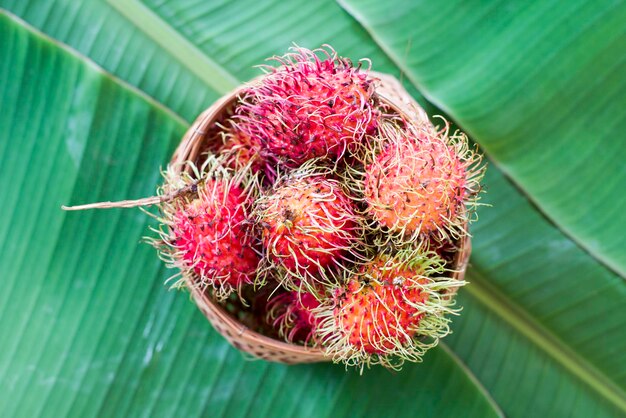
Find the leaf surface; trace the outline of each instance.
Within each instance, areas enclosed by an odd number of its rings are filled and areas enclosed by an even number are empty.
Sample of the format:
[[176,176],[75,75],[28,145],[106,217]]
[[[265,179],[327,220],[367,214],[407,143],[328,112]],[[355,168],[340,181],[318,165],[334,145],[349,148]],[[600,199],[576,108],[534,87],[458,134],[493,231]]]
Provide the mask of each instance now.
[[[507,95],[511,85],[483,78],[484,74],[457,74],[447,62],[469,52],[440,47],[443,41],[462,46],[468,37],[472,47],[481,47],[470,35],[458,35],[461,26],[484,27],[492,42],[484,46],[479,64],[496,74],[499,70],[488,66],[490,58],[516,52],[512,35],[501,41],[499,34],[513,24],[527,25],[537,14],[526,14],[514,6],[497,5],[484,14],[479,6],[455,9],[450,5],[416,16],[414,8],[392,7],[377,9],[370,3],[343,4],[359,21],[353,19],[333,2],[216,2],[136,0],[86,3],[78,7],[68,0],[55,0],[52,14],[23,2],[0,0],[25,18],[93,58],[111,72],[136,85],[190,121],[202,109],[203,97],[212,97],[230,88],[230,83],[213,83],[197,74],[224,71],[243,81],[259,73],[251,67],[267,56],[283,53],[291,41],[312,48],[328,41],[343,55],[372,58],[374,69],[398,75],[411,82],[473,134],[495,160],[487,172],[485,201],[493,206],[481,208],[473,232],[474,251],[468,279],[472,282],[459,296],[465,312],[453,322],[454,334],[446,340],[453,354],[466,364],[509,416],[620,416],[625,412],[626,358],[625,314],[621,308],[626,298],[624,282],[612,262],[589,246],[555,215],[551,215],[501,156],[500,148],[509,147],[510,165],[537,165],[529,155],[537,156],[537,148],[550,154],[557,161],[563,142],[513,140],[505,114],[498,117],[497,124],[488,117],[463,119],[460,110],[479,112],[486,106],[500,112],[496,94]],[[261,397],[247,410],[271,414],[280,411],[294,412],[293,403],[282,401],[271,407],[259,403],[269,394],[250,389],[239,393],[234,388],[257,371],[231,371],[244,367],[236,352],[217,358],[209,365],[180,360],[165,377],[157,373],[142,375],[142,385],[149,388],[127,396],[112,388],[114,401],[139,414],[143,409],[130,399],[153,397],[152,385],[161,385],[160,393],[170,401],[152,409],[173,412],[177,407],[192,415],[212,411],[244,415],[236,400],[238,395]],[[545,97],[563,93],[550,82],[555,75],[546,70],[542,93],[509,95],[526,103],[518,115],[533,123],[543,123],[542,115],[531,111],[535,104],[544,106]],[[355,401],[326,400],[326,391],[315,395],[318,404],[303,408],[311,415],[325,408],[374,414],[376,406]],[[226,394],[206,396],[213,388],[198,389],[200,374],[192,373],[189,363],[228,382]],[[329,391],[347,379],[342,371],[318,379],[313,371],[300,375],[312,382],[324,381]],[[594,45],[587,44],[576,53],[564,48],[551,50],[573,64],[577,57],[600,53]],[[484,82],[494,104],[473,93],[473,87],[453,84],[456,79]],[[568,19],[554,19],[549,25],[557,38],[567,36]],[[92,19],[105,16],[93,41],[82,42]],[[578,123],[578,114],[570,113],[552,122],[557,133],[570,123]],[[267,376],[290,376],[287,384],[297,378],[288,369],[267,365]],[[586,161],[598,170],[602,163],[599,150],[588,150]],[[161,345],[175,339],[181,325],[171,323]],[[167,273],[159,273],[150,298],[163,298],[160,283]],[[263,377],[257,383],[276,382],[269,393],[277,393],[282,377]],[[445,101],[432,94],[429,78],[439,82]],[[165,382],[189,382],[170,396]],[[395,406],[412,411],[411,392]],[[525,55],[529,65],[540,65],[543,54]],[[193,332],[213,336],[200,319]],[[415,35],[416,31],[440,34],[428,42]],[[601,120],[603,108],[596,106],[586,115]],[[124,376],[134,376],[133,360],[126,360]],[[176,50],[191,51],[192,59],[181,62]],[[71,15],[75,29],[69,32],[61,16]],[[168,294],[167,302],[184,310],[185,304]],[[589,100],[598,101],[604,90],[588,91]],[[205,397],[201,409],[187,394]],[[370,25],[366,20],[367,9],[375,15],[367,17],[387,25]],[[416,54],[415,44],[439,59]],[[222,352],[231,352],[218,337],[214,337]],[[614,193],[620,184],[604,184],[604,189]],[[409,89],[423,105],[429,106],[409,84]],[[393,35],[396,41],[392,49],[384,38]],[[478,122],[492,130],[471,130]],[[588,172],[580,173],[582,182],[591,181]],[[496,19],[502,15],[511,19],[506,25]],[[490,144],[494,137],[504,145],[498,148]],[[89,397],[84,397],[82,409],[88,411]],[[619,197],[606,203],[605,209],[619,201]],[[616,238],[620,225],[608,232]],[[179,80],[194,80],[180,88]],[[150,299],[154,310],[162,302]],[[560,200],[558,189],[550,199]],[[567,159],[559,163],[569,171]],[[440,394],[426,388],[432,398]],[[460,104],[459,90],[467,100]],[[144,59],[131,58],[148,52]],[[163,32],[178,36],[163,38]],[[578,72],[570,77],[578,83]],[[430,113],[441,113],[430,105]],[[116,45],[117,35],[125,41]],[[302,398],[303,389],[293,396]],[[116,43],[115,55],[109,48]],[[559,175],[547,178],[561,181]]]

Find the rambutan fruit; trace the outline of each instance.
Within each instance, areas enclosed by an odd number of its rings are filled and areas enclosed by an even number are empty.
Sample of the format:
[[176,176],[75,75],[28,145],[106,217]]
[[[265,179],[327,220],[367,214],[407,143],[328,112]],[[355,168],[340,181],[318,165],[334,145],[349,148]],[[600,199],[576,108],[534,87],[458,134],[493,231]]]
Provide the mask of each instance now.
[[288,292],[278,293],[269,300],[268,306],[270,319],[278,330],[280,336],[292,343],[297,342],[308,344],[314,343],[319,319],[314,315],[314,310],[319,307],[320,303],[315,295],[309,292],[287,291]]
[[224,165],[234,170],[240,170],[249,165],[253,173],[258,173],[263,171],[265,165],[260,153],[260,144],[254,139],[240,129],[234,124],[232,124],[221,133],[221,142],[214,152],[224,158]]
[[427,122],[420,126],[408,124],[403,128],[394,123],[383,123],[380,128],[380,136],[372,140],[371,153],[365,166],[362,187],[368,215],[387,230],[387,236],[405,241],[415,241],[420,237],[436,236],[438,240],[455,239],[466,234],[469,207],[475,203],[476,192],[472,190],[484,170],[477,168],[481,157],[469,149],[466,137],[461,134],[449,137],[446,129],[438,130]]
[[294,168],[311,159],[317,158],[338,161],[368,133],[373,133],[377,123],[377,111],[373,103],[374,82],[368,75],[368,69],[363,69],[360,63],[355,67],[349,59],[340,57],[329,45],[324,49],[310,50],[298,47],[291,48],[292,52],[272,59],[279,63],[279,67],[265,66],[266,75],[250,86],[241,98],[237,116],[239,128],[250,137],[260,139],[263,158]]
[[333,299],[316,311],[321,320],[319,331],[321,341],[334,356],[334,361],[342,361],[349,365],[367,365],[379,363],[392,368],[401,366],[404,360],[419,361],[426,350],[436,345],[439,339],[449,333],[448,320],[443,314],[454,312],[449,291],[465,283],[445,277],[444,262],[434,253],[415,250],[403,250],[392,256],[380,254],[370,262],[362,265],[358,272],[349,277],[346,285],[335,289]]
[[235,172],[222,166],[220,160],[210,156],[201,173],[196,173],[195,177],[203,180],[192,180],[193,176],[185,175],[177,179],[177,187],[170,182],[165,187],[170,190],[175,187],[188,189],[185,185],[196,182],[193,193],[183,194],[174,199],[161,204],[161,217],[160,240],[153,241],[159,250],[161,256],[170,266],[179,268],[183,277],[191,277],[190,282],[205,289],[210,287],[215,297],[219,300],[225,299],[233,290],[239,292],[244,284],[249,284],[255,280],[260,259],[259,241],[254,235],[254,230],[249,214],[254,195],[257,191],[256,178],[250,175],[248,171]]
[[341,183],[314,172],[310,172],[307,165],[289,175],[279,178],[271,190],[258,199],[255,214],[256,223],[261,227],[265,256],[271,267],[285,272],[282,283],[292,289],[310,285],[316,281],[333,282],[333,272],[338,270],[346,262],[352,262],[359,257],[359,251],[363,247],[362,230],[357,212],[350,198],[344,191]]

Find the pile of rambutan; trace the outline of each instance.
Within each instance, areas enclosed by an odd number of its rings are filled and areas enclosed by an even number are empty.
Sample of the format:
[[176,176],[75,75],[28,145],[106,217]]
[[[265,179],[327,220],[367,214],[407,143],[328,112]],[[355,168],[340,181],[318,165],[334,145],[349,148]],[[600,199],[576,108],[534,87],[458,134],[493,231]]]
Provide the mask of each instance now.
[[427,118],[418,118],[397,108],[379,92],[380,78],[370,70],[367,59],[355,65],[328,46],[313,51],[298,47],[263,68],[264,74],[239,90],[238,99],[205,137],[201,158],[185,162],[186,170],[169,166],[159,193],[158,237],[151,240],[169,266],[177,268],[176,283],[196,287],[222,305],[237,306],[237,314],[253,331],[297,345],[321,351],[329,359],[362,368],[376,363],[397,369],[405,360],[420,361],[423,353],[449,332],[450,315],[459,312],[453,300],[457,288],[466,284],[454,276],[459,248],[468,235],[467,227],[477,202],[483,168],[478,154],[470,148],[466,137],[460,133],[449,134],[447,122],[436,128]]

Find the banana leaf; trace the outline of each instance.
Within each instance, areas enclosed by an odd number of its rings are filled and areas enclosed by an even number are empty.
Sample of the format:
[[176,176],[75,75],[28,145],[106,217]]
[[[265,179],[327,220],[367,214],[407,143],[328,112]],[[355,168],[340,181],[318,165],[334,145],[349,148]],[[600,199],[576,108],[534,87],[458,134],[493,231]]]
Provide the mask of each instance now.
[[[48,38],[7,13],[2,16],[1,104],[0,187],[4,194],[0,231],[6,291],[0,297],[0,381],[7,389],[0,396],[0,411],[7,416],[96,416],[100,415],[191,416],[530,416],[621,416],[626,410],[625,313],[620,309],[626,299],[623,268],[624,211],[619,186],[624,177],[624,146],[620,146],[617,119],[621,87],[617,49],[623,35],[606,15],[617,21],[625,9],[619,2],[587,6],[567,2],[566,7],[446,4],[353,2],[217,2],[171,1],[49,2],[0,0],[0,5],[79,53]],[[249,361],[224,343],[184,294],[170,292],[163,283],[171,273],[164,270],[151,249],[138,243],[150,222],[138,210],[62,214],[60,204],[150,196],[159,180],[159,172],[190,120],[222,93],[259,73],[253,66],[272,54],[281,54],[293,42],[311,48],[327,42],[352,59],[371,58],[374,69],[400,76],[411,93],[433,114],[447,113],[483,147],[491,162],[485,182],[488,191],[472,231],[474,247],[467,287],[458,296],[464,313],[453,321],[453,333],[421,363],[393,373],[373,368],[362,376],[333,365],[287,366]],[[592,80],[596,63],[609,75]],[[571,27],[579,38],[592,37],[580,45],[572,41]],[[581,192],[590,206],[578,210]],[[557,97],[568,99],[561,110]]]

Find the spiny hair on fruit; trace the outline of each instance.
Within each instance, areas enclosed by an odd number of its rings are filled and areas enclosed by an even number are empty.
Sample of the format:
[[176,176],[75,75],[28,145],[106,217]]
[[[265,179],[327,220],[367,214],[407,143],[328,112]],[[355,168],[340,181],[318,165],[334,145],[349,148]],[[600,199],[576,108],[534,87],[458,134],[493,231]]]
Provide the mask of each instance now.
[[333,361],[364,368],[374,364],[380,364],[392,368],[399,368],[406,360],[418,362],[426,350],[436,345],[440,339],[449,333],[448,319],[446,315],[456,313],[451,295],[454,290],[466,283],[452,278],[444,266],[445,262],[435,254],[419,249],[401,250],[393,254],[381,254],[368,263],[364,264],[347,279],[346,284],[335,289],[332,298],[322,304],[315,312],[321,319],[319,327],[320,339],[333,355]]
[[259,139],[261,143],[260,150],[264,159],[294,168],[314,158],[337,162],[368,134],[372,134],[376,127],[378,114],[374,102],[375,79],[369,76],[369,68],[363,68],[361,61],[355,67],[349,59],[341,57],[328,45],[320,49],[310,50],[296,46],[291,48],[291,52],[273,59],[279,66],[263,66],[266,74],[252,83],[242,96],[235,118],[240,129],[250,137]]
[[403,244],[414,244],[433,238],[439,241],[456,240],[467,234],[466,226],[477,202],[478,184],[485,170],[479,167],[481,157],[468,146],[466,137],[460,133],[450,135],[447,123],[442,129],[435,128],[429,121],[400,121],[396,119],[382,122],[379,128],[379,134],[368,141],[360,157],[361,163],[348,168],[345,173],[345,183],[351,184],[354,194],[361,197],[365,205],[364,216],[369,219],[371,228],[380,230],[378,245],[384,245],[388,241]]
[[265,162],[261,157],[260,148],[260,144],[257,138],[251,137],[240,129],[231,119],[226,122],[219,136],[217,145],[215,147],[215,154],[223,159],[223,164],[234,170],[245,170],[248,165],[253,173],[262,173],[266,168]]
[[167,181],[158,193],[170,195],[177,190],[183,191],[172,199],[165,200],[159,206],[159,226],[156,230],[160,237],[150,242],[158,249],[160,257],[171,267],[179,268],[180,273],[171,279],[178,279],[173,286],[191,285],[205,290],[210,289],[216,299],[223,300],[234,292],[240,293],[242,286],[256,281],[260,254],[259,243],[255,236],[250,216],[251,206],[260,189],[257,177],[249,170],[233,170],[224,166],[224,160],[209,155],[201,168],[193,166],[191,172],[180,172],[173,166],[165,176]]
[[291,290],[306,286],[313,292],[315,283],[336,283],[338,273],[348,265],[362,259],[367,244],[364,235],[364,230],[353,202],[340,182],[328,176],[329,169],[317,167],[314,162],[309,162],[298,169],[281,176],[270,190],[260,196],[253,216],[262,231],[262,235],[265,266],[263,270],[279,276],[282,284]]
[[314,313],[320,304],[318,297],[312,293],[305,291],[285,291],[281,292],[277,292],[270,299],[268,303],[269,313],[269,318],[273,325],[278,329],[279,335],[289,342],[294,343],[303,343],[304,345],[317,344],[317,329],[319,324],[319,320]]

